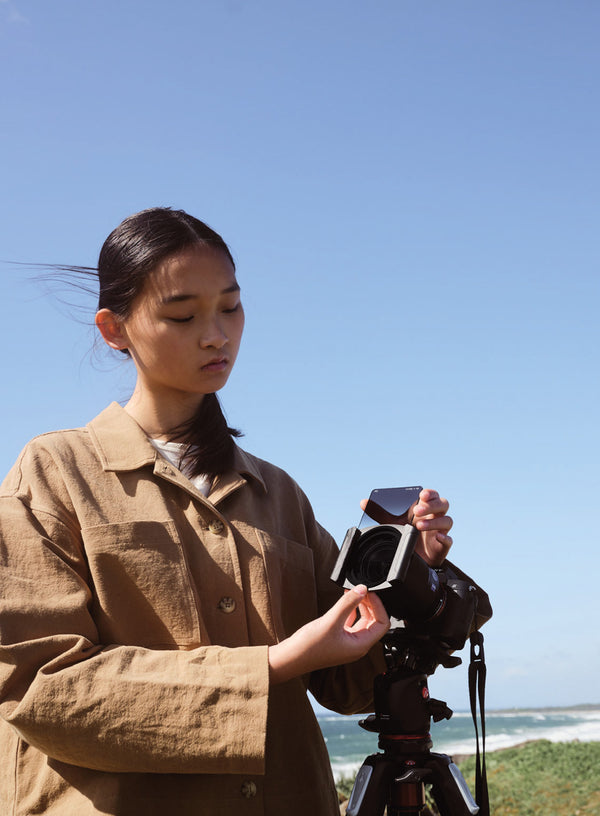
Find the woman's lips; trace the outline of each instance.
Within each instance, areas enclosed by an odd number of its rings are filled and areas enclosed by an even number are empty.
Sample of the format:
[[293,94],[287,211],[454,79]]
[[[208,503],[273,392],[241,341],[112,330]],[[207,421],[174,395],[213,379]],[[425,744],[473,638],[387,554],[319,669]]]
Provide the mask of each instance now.
[[227,358],[218,358],[206,364],[201,367],[203,371],[208,372],[219,372],[224,370],[227,366]]

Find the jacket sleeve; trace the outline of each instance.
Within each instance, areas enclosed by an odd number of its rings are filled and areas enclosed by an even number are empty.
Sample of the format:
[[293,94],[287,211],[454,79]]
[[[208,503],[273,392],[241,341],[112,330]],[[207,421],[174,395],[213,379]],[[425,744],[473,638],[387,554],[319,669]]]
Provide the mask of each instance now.
[[147,648],[101,643],[90,609],[91,599],[88,570],[76,521],[29,484],[26,488],[16,465],[0,493],[0,714],[26,742],[58,761],[104,771],[172,773],[263,773],[268,696],[268,657],[266,645],[229,649],[211,645],[189,650]]

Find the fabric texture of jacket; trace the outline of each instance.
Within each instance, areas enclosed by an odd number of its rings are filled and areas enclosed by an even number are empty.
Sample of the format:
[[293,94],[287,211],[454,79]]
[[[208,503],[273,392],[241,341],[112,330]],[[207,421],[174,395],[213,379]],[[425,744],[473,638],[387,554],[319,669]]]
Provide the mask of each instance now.
[[293,480],[281,470],[236,448],[235,470],[216,479],[207,499],[153,448],[139,425],[115,402],[84,428],[43,434],[28,445],[2,485],[0,501],[0,813],[10,816],[33,814],[85,816],[89,814],[247,816],[331,816],[339,811],[325,746],[305,690],[308,686],[320,703],[344,714],[370,709],[373,677],[384,668],[379,646],[359,663],[324,671],[270,688],[267,649],[328,609],[340,595],[329,576],[338,551],[333,540],[315,521],[309,502]]

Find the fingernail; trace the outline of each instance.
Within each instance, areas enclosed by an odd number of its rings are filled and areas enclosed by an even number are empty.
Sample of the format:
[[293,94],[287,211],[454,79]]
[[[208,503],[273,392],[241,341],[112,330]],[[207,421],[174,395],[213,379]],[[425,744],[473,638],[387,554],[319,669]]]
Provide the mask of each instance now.
[[353,591],[358,595],[362,597],[366,595],[368,590],[366,586],[361,584],[354,587],[353,586]]

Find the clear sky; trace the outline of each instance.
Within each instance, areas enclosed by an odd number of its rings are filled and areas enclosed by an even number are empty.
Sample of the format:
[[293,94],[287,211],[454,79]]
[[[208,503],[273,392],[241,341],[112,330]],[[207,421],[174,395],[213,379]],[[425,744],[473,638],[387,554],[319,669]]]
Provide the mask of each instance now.
[[[247,330],[236,369],[222,395],[229,422],[245,431],[243,447],[286,468],[308,493],[318,517],[339,541],[360,516],[358,503],[372,488],[420,484],[438,489],[452,502],[454,561],[490,592],[496,616],[485,628],[490,707],[600,703],[598,616],[598,416],[600,132],[600,5],[594,0],[284,0],[102,0],[0,0],[1,260],[14,262],[95,265],[101,243],[125,215],[156,204],[183,207],[221,232],[232,248],[246,305]],[[0,264],[3,403],[0,469],[5,474],[28,439],[47,430],[84,424],[113,399],[125,400],[133,382],[126,364],[92,351],[92,299],[75,316],[31,281],[27,267]],[[468,707],[465,670],[437,670],[431,691],[457,709]]]

